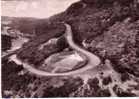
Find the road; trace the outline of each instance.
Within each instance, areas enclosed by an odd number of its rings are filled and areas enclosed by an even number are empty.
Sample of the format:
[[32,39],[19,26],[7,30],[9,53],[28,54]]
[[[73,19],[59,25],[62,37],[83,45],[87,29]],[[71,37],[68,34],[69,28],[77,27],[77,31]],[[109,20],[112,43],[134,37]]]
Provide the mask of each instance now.
[[96,65],[97,67],[100,63],[101,62],[99,57],[98,57],[92,53],[82,48],[76,44],[75,43],[73,39],[73,36],[71,26],[67,24],[64,24],[66,28],[65,35],[65,37],[68,43],[71,48],[87,57],[88,61],[88,63],[86,65],[79,69],[75,70],[69,72],[59,73],[52,72],[52,73],[40,70],[39,70],[35,68],[29,64],[27,63],[23,63],[21,60],[17,59],[19,61],[23,64],[24,68],[25,68],[32,73],[42,76],[67,76],[76,74],[81,73],[90,69],[95,68],[96,68]]

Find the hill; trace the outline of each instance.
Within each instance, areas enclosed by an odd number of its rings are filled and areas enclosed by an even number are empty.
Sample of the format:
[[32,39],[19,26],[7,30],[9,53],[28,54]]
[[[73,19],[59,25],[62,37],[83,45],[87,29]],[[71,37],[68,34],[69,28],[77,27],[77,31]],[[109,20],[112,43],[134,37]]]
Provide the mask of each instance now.
[[[65,26],[64,28],[63,22],[70,24],[73,31],[74,42],[89,51],[95,54],[101,58],[101,62],[100,67],[104,67],[108,66],[112,68],[105,71],[106,68],[99,74],[98,72],[98,76],[94,77],[90,74],[87,76],[77,78],[71,77],[56,77],[52,78],[48,77],[39,77],[26,72],[21,75],[25,70],[22,68],[20,68],[12,62],[8,62],[7,60],[3,60],[2,69],[3,78],[2,76],[3,90],[3,96],[6,97],[4,90],[12,91],[15,95],[9,94],[9,96],[30,97],[95,97],[118,96],[122,97],[129,96],[139,96],[139,40],[139,2],[136,0],[81,0],[81,1],[74,3],[67,9],[63,12],[53,16],[48,19],[18,18],[13,18],[11,27],[19,30],[23,33],[34,33],[35,30],[35,36],[28,42],[24,44],[19,53],[17,53],[18,57],[22,60],[28,61],[30,63],[35,65],[36,67],[41,65],[44,60],[51,55],[55,53],[62,52],[65,48],[69,48],[63,36],[65,31]],[[41,50],[37,49],[48,41],[54,38],[58,38],[58,42],[54,45],[46,46]]]

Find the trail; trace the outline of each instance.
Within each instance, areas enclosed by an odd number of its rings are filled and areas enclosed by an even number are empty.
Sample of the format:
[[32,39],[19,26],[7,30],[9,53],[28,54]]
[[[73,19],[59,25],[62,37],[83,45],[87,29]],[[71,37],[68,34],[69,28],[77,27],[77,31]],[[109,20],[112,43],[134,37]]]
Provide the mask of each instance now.
[[100,60],[99,57],[98,57],[92,53],[86,50],[75,44],[75,42],[73,40],[73,36],[71,28],[71,26],[67,24],[64,24],[66,28],[65,35],[65,37],[68,43],[71,48],[87,57],[88,61],[88,63],[83,67],[79,69],[68,72],[60,73],[55,73],[53,72],[51,73],[40,70],[39,70],[35,68],[29,64],[28,63],[24,63],[20,60],[16,58],[16,60],[20,61],[23,65],[24,67],[25,68],[32,73],[42,76],[67,76],[81,73],[90,69],[96,68],[96,66],[100,64]]

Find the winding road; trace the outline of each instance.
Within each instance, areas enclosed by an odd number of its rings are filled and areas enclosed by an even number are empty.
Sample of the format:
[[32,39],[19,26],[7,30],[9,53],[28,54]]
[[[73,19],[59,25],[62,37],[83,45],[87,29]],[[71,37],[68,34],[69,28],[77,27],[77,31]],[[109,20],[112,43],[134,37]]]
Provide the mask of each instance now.
[[76,74],[81,73],[90,69],[94,68],[100,64],[100,60],[99,57],[98,57],[92,53],[86,50],[75,44],[74,39],[73,41],[73,36],[71,28],[72,27],[68,24],[64,23],[65,27],[66,27],[65,36],[66,39],[68,43],[71,48],[85,56],[86,56],[87,60],[88,58],[88,63],[86,65],[79,69],[68,72],[60,73],[51,72],[47,72],[40,70],[39,70],[35,68],[29,64],[28,63],[24,63],[20,60],[15,57],[16,59],[17,61],[18,59],[18,64],[20,61],[24,68],[25,68],[32,73],[37,74],[35,75],[46,76],[67,76]]

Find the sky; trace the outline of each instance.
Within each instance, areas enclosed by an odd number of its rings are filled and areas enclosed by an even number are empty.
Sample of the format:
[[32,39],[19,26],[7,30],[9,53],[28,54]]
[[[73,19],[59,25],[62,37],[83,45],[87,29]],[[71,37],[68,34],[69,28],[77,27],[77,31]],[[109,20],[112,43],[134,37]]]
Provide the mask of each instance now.
[[22,17],[30,17],[43,18],[47,18],[55,14],[62,12],[68,8],[73,2],[76,2],[80,0],[4,0],[6,1],[1,1],[2,16],[7,16]]

